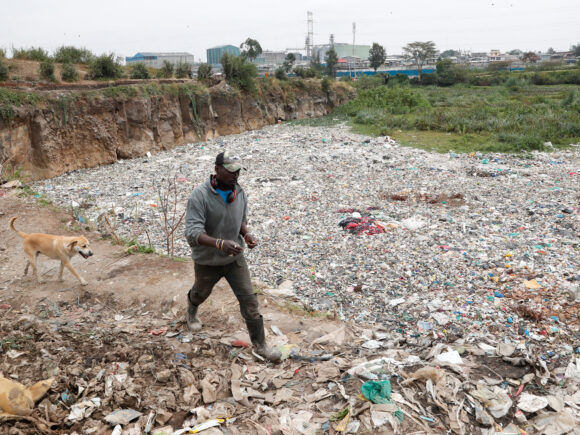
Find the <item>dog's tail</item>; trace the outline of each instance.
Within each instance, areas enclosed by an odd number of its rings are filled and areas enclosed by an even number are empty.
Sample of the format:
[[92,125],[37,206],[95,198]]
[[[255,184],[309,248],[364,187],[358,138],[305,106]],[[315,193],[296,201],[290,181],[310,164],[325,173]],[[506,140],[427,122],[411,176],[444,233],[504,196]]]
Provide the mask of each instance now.
[[24,238],[28,235],[26,233],[19,231],[14,227],[14,221],[18,218],[16,217],[12,217],[10,221],[10,226],[11,230],[17,233],[20,237]]

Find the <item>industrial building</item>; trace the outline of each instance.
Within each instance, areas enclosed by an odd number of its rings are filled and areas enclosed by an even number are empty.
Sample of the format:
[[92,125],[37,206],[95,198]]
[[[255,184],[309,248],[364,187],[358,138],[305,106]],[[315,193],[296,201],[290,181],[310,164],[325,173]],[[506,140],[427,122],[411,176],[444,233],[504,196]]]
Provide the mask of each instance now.
[[163,53],[157,52],[139,52],[134,56],[125,58],[127,65],[138,63],[142,63],[149,67],[156,68],[162,68],[164,61],[166,61],[172,64],[187,63],[191,65],[194,63],[194,55],[186,52],[167,52]]
[[241,53],[240,48],[232,45],[221,45],[223,46],[218,46],[210,48],[206,50],[207,60],[207,64],[217,65],[221,63],[221,58],[224,53],[228,53],[238,57]]
[[333,46],[337,54],[338,58],[352,57],[356,57],[362,60],[368,59],[371,46],[369,45],[355,45],[344,43],[335,43],[333,44],[317,45],[313,48],[315,55],[318,55],[321,62],[323,63],[329,49]]

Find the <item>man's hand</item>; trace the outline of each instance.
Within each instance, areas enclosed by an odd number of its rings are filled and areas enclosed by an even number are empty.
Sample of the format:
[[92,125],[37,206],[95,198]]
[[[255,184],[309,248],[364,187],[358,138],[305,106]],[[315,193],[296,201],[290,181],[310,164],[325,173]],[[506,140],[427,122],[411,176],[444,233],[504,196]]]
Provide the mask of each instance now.
[[257,240],[252,234],[248,233],[246,233],[244,237],[244,240],[250,249],[252,249],[258,245]]
[[227,254],[231,256],[235,256],[242,253],[244,250],[242,246],[231,240],[224,240],[223,242],[223,246],[221,246],[221,250]]

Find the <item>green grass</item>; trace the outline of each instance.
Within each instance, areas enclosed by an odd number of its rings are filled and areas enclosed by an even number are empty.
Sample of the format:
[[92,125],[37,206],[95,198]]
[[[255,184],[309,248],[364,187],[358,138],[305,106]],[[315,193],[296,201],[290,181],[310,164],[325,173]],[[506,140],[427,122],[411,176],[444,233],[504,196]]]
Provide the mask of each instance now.
[[370,135],[389,135],[405,145],[443,152],[451,150],[458,152],[505,152],[518,153],[544,149],[544,142],[551,142],[554,146],[563,147],[580,142],[580,96],[579,87],[574,85],[536,86],[523,81],[510,81],[505,86],[483,87],[460,87],[390,88],[383,86],[360,91],[357,98],[337,108],[332,114],[318,120],[303,120],[295,123],[311,125],[330,125],[347,120],[355,132]]
[[14,110],[18,107],[26,105],[35,105],[40,102],[44,101],[44,97],[38,94],[4,88],[0,88],[0,122],[9,122],[14,118],[16,111]]

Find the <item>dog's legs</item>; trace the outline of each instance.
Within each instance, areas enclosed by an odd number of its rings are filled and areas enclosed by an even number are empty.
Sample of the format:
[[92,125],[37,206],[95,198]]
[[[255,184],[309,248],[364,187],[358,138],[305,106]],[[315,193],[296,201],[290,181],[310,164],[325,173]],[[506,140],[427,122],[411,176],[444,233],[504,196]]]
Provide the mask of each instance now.
[[68,270],[80,281],[83,286],[88,284],[83,277],[80,276],[72,266],[69,261],[68,259],[62,259],[61,261]]
[[28,272],[30,264],[30,262],[31,261],[27,260],[27,263],[24,270],[24,276],[26,276]]
[[58,281],[62,282],[63,280],[63,275],[64,265],[62,261],[61,261],[59,269],[58,280]]
[[30,263],[32,268],[32,271],[38,283],[41,284],[44,282],[39,278],[37,268],[37,260],[39,253],[40,252],[35,252],[35,253]]

